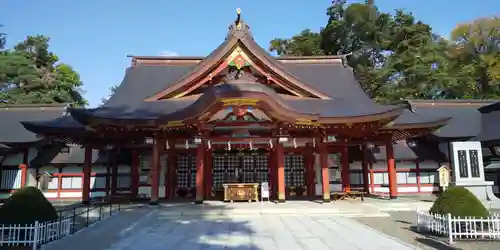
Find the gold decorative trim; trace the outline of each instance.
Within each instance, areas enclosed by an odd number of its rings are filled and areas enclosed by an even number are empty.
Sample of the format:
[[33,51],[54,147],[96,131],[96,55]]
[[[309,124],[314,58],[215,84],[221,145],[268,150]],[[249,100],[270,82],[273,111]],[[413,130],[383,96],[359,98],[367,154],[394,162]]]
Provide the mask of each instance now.
[[328,192],[324,193],[323,194],[323,199],[328,200],[331,198],[330,193]]
[[161,127],[165,128],[178,127],[186,126],[185,125],[182,120],[178,120],[176,121],[170,121],[165,125]]
[[320,123],[316,122],[313,122],[312,120],[300,118],[298,119],[296,119],[296,123],[294,124],[299,125],[317,126],[320,126]]
[[285,192],[278,192],[278,199],[281,200],[285,200]]
[[257,99],[239,98],[229,98],[225,99],[221,99],[222,103],[223,101],[223,106],[238,106],[245,105],[252,106],[256,106],[259,100]]

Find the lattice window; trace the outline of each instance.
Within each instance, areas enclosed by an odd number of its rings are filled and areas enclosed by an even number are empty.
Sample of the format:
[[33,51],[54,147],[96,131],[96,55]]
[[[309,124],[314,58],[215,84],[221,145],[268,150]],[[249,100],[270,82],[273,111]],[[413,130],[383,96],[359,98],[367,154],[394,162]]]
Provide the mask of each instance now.
[[254,160],[255,160],[256,179],[255,181],[259,183],[264,182],[268,182],[269,174],[268,160],[268,156],[265,154],[260,154],[255,156]]
[[191,155],[184,154],[182,155],[178,155],[177,160],[177,184],[178,188],[189,188],[191,183],[190,176],[191,178],[190,168],[191,162],[190,164],[191,159]]
[[234,183],[238,181],[235,177],[236,169],[240,167],[240,157],[236,155],[232,154],[228,154],[226,159],[227,164],[226,167],[226,174],[225,179],[226,183]]
[[249,154],[239,156],[243,158],[243,165],[242,170],[243,168],[243,182],[250,183],[255,182],[255,177],[254,160],[254,156]]
[[213,154],[213,164],[212,168],[213,174],[212,176],[213,180],[212,185],[213,189],[222,189],[222,185],[225,181],[226,170],[225,163],[225,156],[220,154]]
[[285,186],[293,186],[298,187],[305,186],[305,175],[304,177],[305,170],[304,166],[303,157],[302,155],[294,154],[286,154],[285,157],[285,164],[284,168],[285,172]]

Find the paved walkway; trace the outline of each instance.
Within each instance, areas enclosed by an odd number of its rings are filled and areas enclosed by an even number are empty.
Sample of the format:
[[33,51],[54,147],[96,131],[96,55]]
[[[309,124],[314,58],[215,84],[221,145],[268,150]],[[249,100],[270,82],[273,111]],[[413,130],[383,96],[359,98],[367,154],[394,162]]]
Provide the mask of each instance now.
[[182,250],[233,249],[272,250],[276,249],[297,250],[309,249],[319,250],[340,249],[344,250],[357,249],[392,249],[399,250],[414,249],[346,217],[326,214],[280,214],[209,214],[173,216],[166,207],[156,208],[149,208],[145,207],[122,212],[104,221],[92,228],[78,233],[65,239],[44,246],[43,250],[61,250],[65,249],[80,250],[88,249],[97,250],[140,250],[171,249]]

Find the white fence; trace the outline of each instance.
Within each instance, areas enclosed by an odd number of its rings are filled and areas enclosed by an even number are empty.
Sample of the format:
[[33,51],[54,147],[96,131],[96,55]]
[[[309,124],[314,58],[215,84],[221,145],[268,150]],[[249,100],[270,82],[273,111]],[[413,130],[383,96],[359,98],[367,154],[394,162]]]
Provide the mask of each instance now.
[[426,212],[417,211],[417,232],[426,232],[433,233],[440,236],[447,236],[450,244],[457,240],[500,240],[500,215],[494,214],[488,218],[458,217],[451,216],[451,214],[443,215]]
[[71,232],[72,223],[71,219],[64,219],[51,222],[46,222],[42,223],[36,222],[34,224],[26,225],[0,225],[0,247],[5,246],[15,247],[18,246],[31,246],[36,250],[42,244],[62,238],[69,235]]

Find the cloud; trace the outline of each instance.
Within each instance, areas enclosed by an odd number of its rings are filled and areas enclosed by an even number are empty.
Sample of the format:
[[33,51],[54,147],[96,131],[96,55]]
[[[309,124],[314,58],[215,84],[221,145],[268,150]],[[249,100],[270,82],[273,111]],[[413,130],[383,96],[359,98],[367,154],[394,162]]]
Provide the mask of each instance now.
[[159,55],[164,56],[179,56],[179,55],[178,53],[166,50],[159,53],[161,54]]

